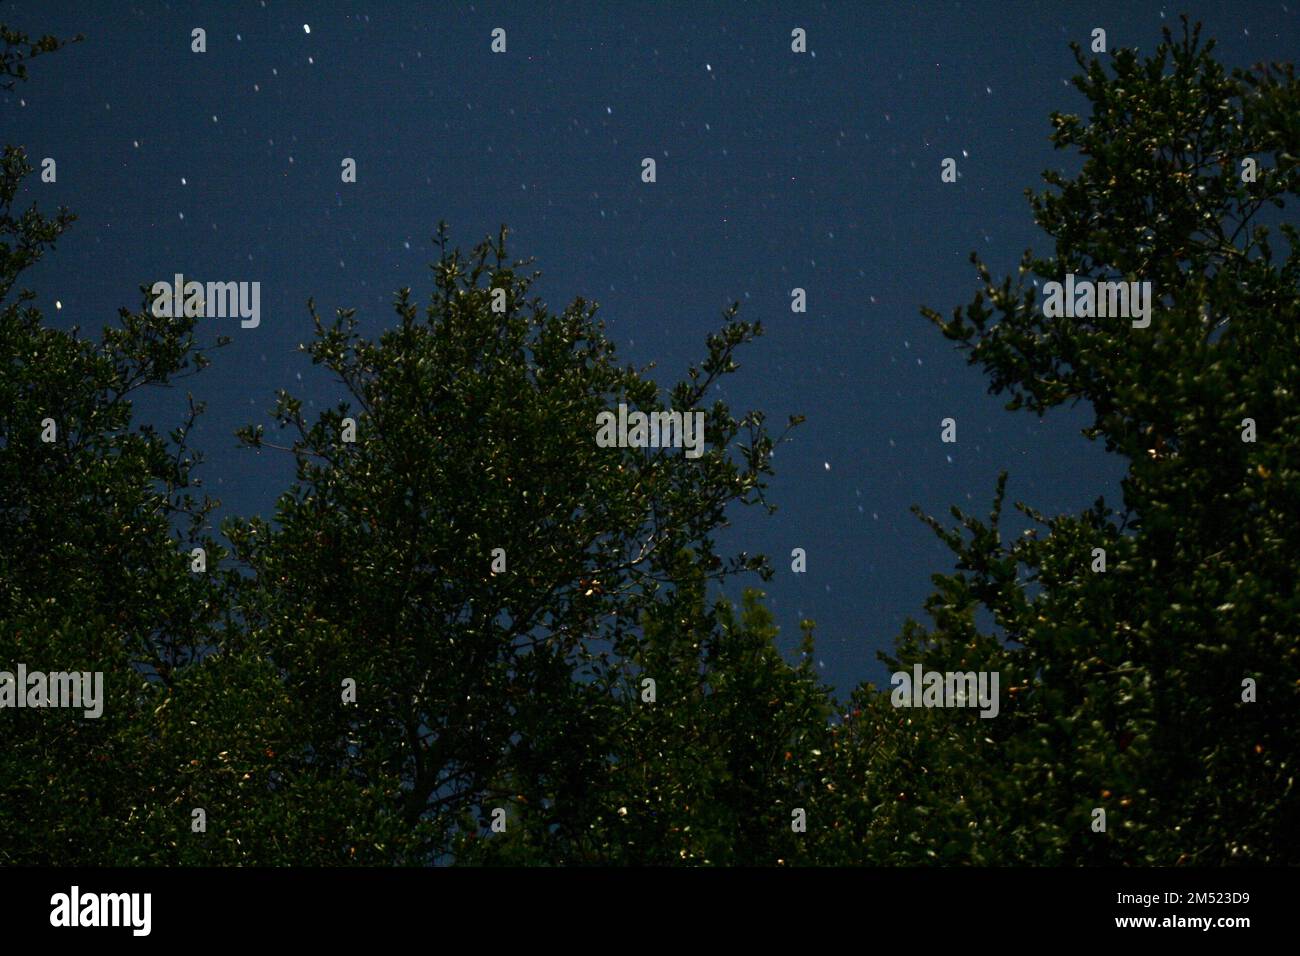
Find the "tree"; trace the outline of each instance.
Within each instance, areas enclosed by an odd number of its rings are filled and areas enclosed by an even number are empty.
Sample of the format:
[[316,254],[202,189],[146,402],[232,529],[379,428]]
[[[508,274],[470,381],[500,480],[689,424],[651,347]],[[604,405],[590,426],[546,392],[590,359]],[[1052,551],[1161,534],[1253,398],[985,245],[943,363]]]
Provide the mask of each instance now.
[[[897,711],[906,733],[876,763],[878,775],[899,780],[900,793],[882,809],[910,831],[884,857],[891,862],[1219,864],[1295,862],[1298,828],[1293,790],[1300,688],[1300,595],[1294,574],[1300,527],[1300,417],[1294,388],[1300,380],[1300,253],[1293,224],[1278,220],[1286,255],[1272,248],[1267,212],[1284,207],[1300,185],[1300,93],[1291,64],[1227,73],[1185,18],[1180,40],[1166,30],[1163,44],[1144,62],[1131,50],[1115,51],[1108,71],[1074,51],[1083,72],[1074,82],[1092,104],[1091,120],[1055,112],[1053,142],[1085,157],[1076,178],[1045,172],[1050,191],[1030,196],[1036,222],[1056,240],[1053,257],[1023,257],[1017,276],[997,283],[975,255],[982,290],[948,319],[927,308],[926,315],[990,375],[992,391],[1041,416],[1062,403],[1087,401],[1095,415],[1085,434],[1129,461],[1120,510],[1100,500],[1085,514],[1051,518],[1018,504],[1040,527],[1007,545],[998,533],[1005,474],[988,523],[952,510],[962,526],[952,530],[927,519],[958,557],[957,573],[936,576],[932,632],[911,623],[890,666],[1000,671],[1004,696],[1000,717],[983,721],[964,711]],[[1058,283],[1069,273],[1082,280],[1152,281],[1156,302],[1150,326],[1140,329],[1124,318],[1049,317],[1031,276]],[[975,626],[977,607],[993,614],[992,634]],[[1106,812],[1106,832],[1092,829],[1097,808]],[[1254,702],[1245,701],[1247,680],[1258,685]]]
[[[112,865],[190,862],[303,862],[340,857],[336,827],[322,848],[311,821],[291,820],[301,792],[325,789],[337,799],[317,801],[316,827],[351,818],[344,785],[274,770],[295,720],[278,674],[240,631],[229,601],[235,570],[221,565],[226,553],[210,534],[208,516],[217,503],[199,493],[198,456],[186,439],[202,408],[191,400],[182,423],[167,435],[133,422],[132,399],[143,388],[169,386],[205,368],[211,359],[197,341],[194,318],[159,319],[146,304],[106,327],[98,343],[45,325],[29,291],[14,291],[17,282],[75,219],[64,209],[53,218],[17,208],[23,179],[32,171],[22,147],[6,145],[0,171],[0,671],[101,673],[103,693],[98,717],[76,709],[3,709],[4,742],[0,755],[0,861],[5,864]],[[8,88],[27,78],[27,61],[58,50],[64,43],[50,36],[38,40],[0,26],[0,66]],[[204,809],[210,829],[195,833],[193,810]],[[194,548],[204,549],[207,573],[193,571]],[[292,845],[310,834],[311,846]]]
[[[298,481],[279,501],[275,525],[256,519],[228,524],[225,532],[254,575],[241,600],[251,631],[284,674],[291,696],[305,702],[305,740],[312,768],[365,783],[377,804],[405,827],[407,860],[442,860],[456,833],[512,796],[508,781],[546,778],[548,787],[581,791],[610,753],[609,695],[640,644],[642,616],[668,597],[686,567],[714,582],[748,569],[770,574],[761,556],[719,557],[713,539],[730,505],[761,503],[773,442],[758,411],[736,420],[721,401],[701,409],[716,381],[736,369],[735,350],[762,330],[727,313],[722,331],[707,338],[708,357],[666,393],[635,368],[621,368],[591,305],[579,299],[557,314],[529,292],[535,278],[507,259],[504,232],[466,257],[439,231],[434,295],[422,314],[405,288],[394,301],[399,323],[373,343],[359,334],[353,310],[341,310],[328,326],[311,307],[318,333],[304,351],[335,374],[349,398],[308,423],[300,400],[281,392],[275,413],[279,426],[294,431],[292,445],[269,443],[260,425],[240,434],[252,448],[279,447],[296,456]],[[621,404],[646,412],[704,413],[702,456],[686,457],[680,448],[601,447],[596,440],[598,414]],[[555,826],[586,827],[566,801]],[[345,682],[355,682],[355,700],[344,700]]]
[[564,753],[569,724],[555,722],[553,745],[529,748],[510,772],[506,831],[500,834],[465,833],[455,849],[458,861],[477,864],[724,865],[781,865],[811,861],[803,828],[794,830],[796,811],[808,814],[812,796],[811,768],[826,745],[831,697],[812,675],[812,631],[806,632],[801,663],[791,668],[775,648],[776,629],[758,591],[746,589],[740,614],[726,599],[707,605],[703,576],[685,554],[682,576],[672,595],[646,612],[642,641],[623,663],[623,680],[604,695],[588,700],[586,717],[602,749],[576,772],[545,757]]
[[[10,296],[21,274],[42,257],[74,219],[65,209],[48,219],[34,208],[16,210],[21,181],[32,171],[22,147],[6,146],[0,176],[0,511],[0,657],[7,669],[20,662],[34,671],[105,672],[104,716],[86,721],[78,711],[6,710],[6,745],[0,758],[0,826],[5,831],[4,862],[51,862],[72,859],[106,859],[101,850],[121,835],[122,815],[150,784],[141,758],[151,745],[142,715],[212,630],[216,610],[211,583],[192,576],[172,534],[174,520],[184,520],[187,543],[217,548],[199,533],[207,504],[189,495],[192,460],[181,441],[170,442],[146,429],[130,431],[130,394],[144,386],[158,384],[207,362],[193,347],[191,323],[162,328],[146,314],[122,313],[123,326],[107,330],[100,345],[43,326],[29,290]],[[0,28],[5,49],[0,61],[7,89],[27,78],[27,60],[58,50],[65,42],[48,36],[34,42],[17,31]]]

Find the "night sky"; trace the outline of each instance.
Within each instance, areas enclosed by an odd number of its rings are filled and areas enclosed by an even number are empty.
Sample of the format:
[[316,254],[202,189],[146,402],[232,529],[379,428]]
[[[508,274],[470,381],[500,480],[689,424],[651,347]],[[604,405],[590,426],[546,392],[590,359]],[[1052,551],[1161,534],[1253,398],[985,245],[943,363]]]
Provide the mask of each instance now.
[[[20,205],[67,206],[80,217],[50,256],[23,277],[51,324],[97,332],[121,307],[139,308],[139,286],[170,277],[261,282],[261,326],[244,330],[237,319],[202,320],[204,333],[234,338],[206,373],[136,403],[140,420],[170,427],[181,420],[187,386],[209,409],[192,439],[208,458],[199,475],[227,514],[267,514],[294,476],[290,455],[239,449],[232,434],[241,424],[266,423],[277,387],[303,397],[310,413],[336,401],[340,392],[296,347],[310,338],[309,296],[324,317],[353,306],[371,335],[393,324],[392,293],[407,285],[423,305],[433,288],[431,238],[441,218],[463,249],[508,223],[512,256],[533,256],[544,277],[533,290],[557,310],[579,295],[596,301],[624,362],[654,363],[661,385],[679,379],[733,300],[768,329],[724,386],[734,414],[761,407],[778,430],[792,412],[808,418],[777,454],[770,496],[780,510],[738,509],[724,545],[769,553],[778,574],[766,587],[792,661],[801,617],[817,621],[819,674],[843,692],[862,679],[887,682],[875,652],[891,647],[906,616],[920,617],[933,573],[951,569],[951,555],[908,508],[944,515],[952,503],[986,516],[999,470],[1010,470],[1009,496],[1050,514],[1083,510],[1099,495],[1118,505],[1122,462],[1080,436],[1088,409],[1058,410],[1041,422],[987,394],[987,382],[917,311],[924,304],[947,314],[978,288],[968,254],[977,249],[997,276],[1013,272],[1025,247],[1050,251],[1022,196],[1046,167],[1076,171],[1077,158],[1051,149],[1049,112],[1085,112],[1068,44],[1104,27],[1110,49],[1133,45],[1148,54],[1184,8],[1219,40],[1218,59],[1232,66],[1296,57],[1300,20],[1289,3],[1081,4],[631,4],[572,4],[0,3],[3,22],[30,34],[85,35],[85,41],[32,63],[30,80],[8,95],[6,140],[59,163],[57,184],[29,177]],[[957,418],[957,444],[940,443],[940,419]],[[791,548],[807,549],[808,573],[790,572]],[[957,159],[959,182],[940,182],[942,158]],[[807,289],[807,314],[791,313],[792,288]],[[357,159],[357,183],[340,182],[342,158]],[[656,158],[657,183],[641,182],[642,158]],[[207,30],[207,53],[190,52],[193,28]],[[491,53],[491,31],[506,29],[507,53]],[[791,52],[793,28],[807,30],[808,52]],[[1009,513],[1007,533],[1025,526]]]

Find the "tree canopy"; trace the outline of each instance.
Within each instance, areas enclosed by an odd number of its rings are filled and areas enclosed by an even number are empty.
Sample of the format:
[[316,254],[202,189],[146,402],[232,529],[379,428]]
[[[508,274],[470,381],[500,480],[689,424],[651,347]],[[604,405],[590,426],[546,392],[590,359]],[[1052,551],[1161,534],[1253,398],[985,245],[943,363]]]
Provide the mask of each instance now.
[[[204,408],[191,398],[168,433],[135,421],[133,395],[199,373],[214,360],[190,317],[155,317],[145,294],[95,341],[49,326],[18,280],[74,221],[14,207],[30,167],[22,147],[6,146],[0,172],[0,666],[105,674],[103,717],[41,708],[0,710],[0,864],[535,864],[786,865],[1295,863],[1300,831],[1294,789],[1300,690],[1300,404],[1300,249],[1285,211],[1300,187],[1300,93],[1291,64],[1227,71],[1187,21],[1148,58],[1119,49],[1104,63],[1074,49],[1091,115],[1052,114],[1052,143],[1083,160],[1075,177],[1049,170],[1030,210],[1055,247],[1001,280],[975,255],[978,291],[951,315],[922,311],[1017,410],[1041,416],[1082,401],[1093,415],[1085,434],[1128,462],[1120,500],[1053,517],[1018,502],[1032,530],[1004,542],[1005,473],[986,519],[952,508],[953,526],[917,511],[954,554],[954,570],[934,575],[928,626],[910,620],[884,661],[891,669],[998,674],[996,718],[969,708],[900,709],[889,690],[864,683],[843,702],[812,671],[813,625],[806,621],[798,661],[785,661],[758,583],[775,573],[762,555],[722,553],[717,534],[747,505],[767,509],[773,450],[799,418],[773,435],[762,412],[732,413],[715,388],[762,329],[730,308],[683,380],[666,385],[620,360],[593,303],[578,298],[557,312],[533,292],[539,274],[506,253],[506,230],[463,253],[439,227],[428,301],[400,289],[390,328],[370,339],[348,306],[315,323],[304,356],[334,375],[347,397],[309,420],[301,396],[280,393],[272,422],[239,431],[248,454],[290,454],[297,474],[270,517],[229,518],[218,531],[188,436]],[[594,439],[598,414],[621,405],[648,413],[701,410],[705,425],[698,459],[673,448],[604,447]],[[1042,285],[1066,278],[1152,284],[1151,323],[1046,310]],[[28,80],[28,62],[63,45],[4,29],[0,71],[9,86]]]

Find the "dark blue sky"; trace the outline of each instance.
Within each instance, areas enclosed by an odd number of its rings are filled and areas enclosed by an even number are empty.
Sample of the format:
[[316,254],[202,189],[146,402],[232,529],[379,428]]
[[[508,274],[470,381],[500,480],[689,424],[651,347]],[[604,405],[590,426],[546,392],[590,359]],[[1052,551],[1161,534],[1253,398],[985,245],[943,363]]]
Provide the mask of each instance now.
[[[579,294],[595,301],[626,361],[657,363],[661,383],[680,377],[731,300],[768,328],[725,387],[732,409],[763,408],[778,425],[794,412],[808,419],[776,457],[775,516],[740,510],[729,544],[770,554],[779,573],[767,589],[790,652],[803,616],[817,621],[821,675],[844,691],[861,679],[886,680],[875,651],[890,647],[906,616],[920,616],[932,573],[951,568],[950,554],[908,510],[913,503],[940,515],[953,503],[986,514],[999,470],[1010,470],[1010,496],[1049,513],[1082,510],[1101,493],[1118,503],[1119,462],[1080,436],[1083,408],[1038,420],[986,394],[986,382],[917,312],[922,303],[947,313],[977,288],[967,254],[977,249],[998,275],[1013,271],[1023,248],[1048,251],[1022,194],[1046,167],[1076,169],[1074,158],[1051,150],[1049,112],[1085,110],[1067,43],[1105,27],[1109,44],[1151,51],[1182,8],[1203,21],[1229,66],[1295,57],[1300,21],[1289,3],[1080,4],[643,4],[243,3],[179,4],[0,3],[4,22],[29,33],[86,34],[85,42],[33,64],[33,79],[8,95],[6,140],[58,161],[58,183],[30,181],[23,200],[70,207],[80,217],[56,251],[26,277],[51,323],[94,330],[140,300],[137,287],[178,272],[201,279],[260,281],[262,322],[256,330],[210,319],[235,340],[190,387],[210,408],[194,441],[208,455],[202,476],[227,513],[269,513],[293,475],[289,458],[237,449],[234,428],[268,420],[275,388],[286,387],[318,409],[337,394],[296,347],[311,336],[306,300],[314,296],[323,315],[352,306],[375,333],[392,322],[392,292],[409,285],[422,302],[431,290],[432,233],[443,218],[463,248],[508,223],[514,256],[535,256],[544,275],[536,291],[557,309]],[[182,412],[185,390],[157,393],[137,406],[145,420],[174,423]],[[957,418],[958,444],[940,443],[940,419]],[[808,573],[790,573],[791,548],[808,550]],[[790,289],[807,289],[808,313],[790,313]],[[340,183],[342,157],[358,160],[358,183]],[[957,159],[960,181],[940,182],[940,160]],[[808,53],[790,52],[791,29],[807,30]],[[507,30],[508,52],[490,53],[492,28]],[[641,159],[656,158],[658,182],[641,183]],[[190,30],[207,30],[207,53],[191,53]]]

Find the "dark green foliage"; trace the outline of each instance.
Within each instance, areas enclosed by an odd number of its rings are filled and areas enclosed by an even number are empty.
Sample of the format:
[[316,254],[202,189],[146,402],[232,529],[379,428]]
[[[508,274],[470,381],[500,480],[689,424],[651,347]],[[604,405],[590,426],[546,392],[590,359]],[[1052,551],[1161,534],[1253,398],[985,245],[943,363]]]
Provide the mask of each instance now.
[[[1061,403],[1085,400],[1096,414],[1087,434],[1129,460],[1122,510],[1101,502],[1084,515],[1050,519],[1020,505],[1043,529],[1007,546],[996,531],[1003,490],[987,525],[954,512],[966,533],[931,523],[958,556],[958,574],[936,577],[932,632],[910,627],[893,665],[1000,670],[1007,698],[996,721],[968,720],[965,713],[909,712],[902,725],[923,727],[900,751],[909,763],[899,782],[942,779],[907,802],[935,826],[914,825],[899,861],[960,859],[988,863],[1291,863],[1300,844],[1294,786],[1300,690],[1300,591],[1295,578],[1300,545],[1300,252],[1293,224],[1280,222],[1287,254],[1274,250],[1259,211],[1294,201],[1300,181],[1300,94],[1291,65],[1227,74],[1185,21],[1182,39],[1170,36],[1149,61],[1118,50],[1108,72],[1094,60],[1075,83],[1094,106],[1091,121],[1055,114],[1053,142],[1087,157],[1076,179],[1045,173],[1055,191],[1031,197],[1036,220],[1056,241],[1055,256],[1024,256],[1017,278],[997,283],[975,258],[984,288],[949,320],[926,313],[1018,407],[1042,414]],[[1159,300],[1150,329],[1131,328],[1125,319],[1046,318],[1027,276],[1059,281],[1069,272],[1081,277],[1152,280]],[[978,632],[972,613],[981,606],[993,614],[999,637]],[[1109,815],[1106,834],[1092,833],[1090,813],[1099,806]],[[1258,159],[1259,181],[1242,183],[1241,160]],[[1107,551],[1106,573],[1092,573],[1094,547]],[[1258,703],[1241,701],[1246,678],[1258,683]],[[1257,422],[1257,441],[1242,441],[1244,418]]]
[[[124,310],[98,343],[48,327],[16,281],[73,220],[13,209],[29,167],[21,147],[5,147],[0,188],[0,667],[105,672],[104,717],[54,709],[0,710],[0,863],[161,864],[798,865],[1295,863],[1300,837],[1294,789],[1300,689],[1300,453],[1300,252],[1285,210],[1300,186],[1300,91],[1290,65],[1227,74],[1187,24],[1145,61],[1121,49],[1106,67],[1078,56],[1092,117],[1053,115],[1053,142],[1086,160],[1074,179],[1050,171],[1030,207],[1056,248],[1000,282],[975,258],[982,288],[949,318],[924,312],[1017,408],[1041,414],[1084,400],[1095,414],[1086,434],[1128,461],[1122,501],[1056,517],[1016,504],[1037,526],[1012,542],[1002,540],[1005,475],[987,520],[952,511],[956,527],[922,516],[956,555],[955,571],[935,576],[927,627],[908,621],[889,667],[999,674],[999,711],[894,708],[889,691],[864,684],[842,705],[814,678],[810,623],[797,666],[783,661],[761,593],[744,588],[739,609],[717,594],[742,573],[772,574],[762,557],[719,555],[714,537],[741,504],[762,504],[774,444],[760,412],[737,417],[710,392],[759,329],[728,311],[701,364],[669,389],[619,362],[591,303],[550,311],[500,236],[463,255],[440,234],[432,298],[421,308],[406,288],[395,297],[396,323],[373,342],[344,309],[303,349],[342,383],[347,401],[307,421],[301,399],[282,393],[273,414],[287,444],[250,425],[244,443],[294,455],[298,476],[270,520],[231,520],[216,540],[186,437],[201,409],[191,403],[168,436],[133,423],[132,395],[200,371],[209,361],[190,320]],[[1033,280],[1061,278],[1152,280],[1159,300],[1149,329],[1122,319],[1045,318]],[[596,446],[596,414],[623,402],[639,410],[706,410],[705,455]],[[5,85],[26,79],[26,62],[61,45],[0,29]],[[193,547],[206,549],[208,572],[190,570]],[[1258,160],[1258,182],[1241,181],[1244,158]],[[1246,678],[1258,683],[1256,703],[1241,700]],[[206,811],[207,832],[192,831],[194,809]]]
[[[396,772],[403,790],[393,809],[413,832],[418,858],[437,858],[466,812],[478,812],[496,798],[504,776],[544,776],[546,786],[583,792],[609,753],[611,728],[600,704],[623,661],[639,647],[639,619],[677,579],[677,554],[685,548],[712,579],[764,565],[744,555],[724,561],[710,539],[731,502],[759,502],[772,446],[759,413],[735,420],[720,401],[708,408],[705,456],[691,461],[678,450],[601,449],[594,441],[597,413],[621,402],[646,410],[665,408],[656,385],[633,369],[619,367],[591,307],[580,299],[558,314],[528,294],[532,280],[506,259],[503,232],[498,242],[481,244],[467,260],[445,246],[434,270],[437,290],[422,316],[405,289],[395,302],[400,324],[374,344],[358,335],[352,311],[341,311],[305,351],[336,374],[353,401],[306,423],[299,400],[282,393],[275,413],[281,427],[293,429],[299,482],[280,502],[275,527],[256,519],[226,529],[238,553],[255,571],[244,605],[252,632],[262,637],[296,698],[305,701],[314,763],[369,782]],[[732,352],[760,330],[735,319],[733,309],[702,366],[670,392],[671,408],[699,408],[713,383],[736,367]],[[356,680],[357,706],[340,706],[342,680]],[[252,447],[270,446],[259,427],[242,433]],[[505,313],[491,310],[493,288],[507,290]],[[355,420],[356,442],[344,442],[344,418]],[[503,549],[506,571],[493,573],[494,549]]]
[[788,667],[774,648],[775,628],[758,592],[747,590],[740,616],[726,601],[706,608],[700,571],[684,567],[681,591],[646,615],[643,640],[625,665],[623,680],[612,696],[589,697],[583,724],[600,744],[578,774],[564,774],[564,768],[529,759],[509,780],[513,786],[502,794],[509,821],[506,833],[486,839],[475,832],[461,841],[457,857],[471,863],[543,863],[773,865],[808,862],[807,838],[792,831],[792,810],[809,808],[810,770],[826,745],[829,697],[812,675],[810,638],[799,668]]
[[[281,750],[293,711],[277,673],[241,639],[230,591],[238,575],[219,569],[225,551],[207,531],[207,517],[216,503],[199,493],[195,470],[202,458],[186,445],[186,436],[202,409],[190,402],[181,425],[166,436],[132,422],[132,396],[145,387],[170,385],[205,367],[210,359],[196,343],[193,318],[159,319],[146,307],[122,313],[98,343],[44,326],[29,291],[12,292],[18,279],[73,221],[64,210],[55,219],[13,208],[22,180],[31,170],[22,148],[9,146],[0,173],[0,670],[104,672],[103,716],[87,720],[78,709],[4,709],[4,744],[0,749],[0,864],[123,864],[185,862],[284,862],[344,858],[338,844],[315,856],[283,844],[281,834],[310,830],[294,819],[304,804],[286,810],[270,776],[271,756]],[[33,43],[5,29],[4,75],[22,79],[21,59],[58,48],[51,38]],[[204,807],[212,819],[207,835],[191,834],[191,810]],[[322,820],[348,819],[348,806],[322,803]],[[192,573],[190,550],[205,548],[209,573]],[[55,441],[42,441],[46,418],[53,422]]]

